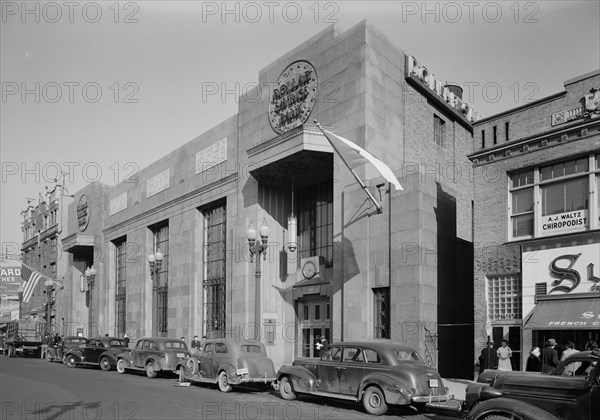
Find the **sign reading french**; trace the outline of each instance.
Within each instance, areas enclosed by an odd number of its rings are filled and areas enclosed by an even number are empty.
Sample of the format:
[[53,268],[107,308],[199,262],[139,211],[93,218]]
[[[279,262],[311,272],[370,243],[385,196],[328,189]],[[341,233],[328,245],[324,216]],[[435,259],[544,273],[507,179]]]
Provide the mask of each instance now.
[[539,219],[538,232],[540,236],[544,236],[557,235],[570,232],[586,230],[589,226],[589,211],[586,209],[551,215],[543,216]]

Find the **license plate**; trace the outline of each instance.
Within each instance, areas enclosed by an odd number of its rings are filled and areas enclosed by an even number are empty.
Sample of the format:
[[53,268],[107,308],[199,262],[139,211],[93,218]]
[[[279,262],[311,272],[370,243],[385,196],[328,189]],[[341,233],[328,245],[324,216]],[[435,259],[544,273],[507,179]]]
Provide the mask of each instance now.
[[439,387],[439,384],[437,379],[429,379],[429,387],[431,388],[435,388]]
[[247,368],[243,368],[241,369],[237,369],[236,371],[237,375],[241,375],[248,374],[248,370]]
[[183,353],[177,353],[177,357],[180,358],[184,358],[185,356],[185,354]]

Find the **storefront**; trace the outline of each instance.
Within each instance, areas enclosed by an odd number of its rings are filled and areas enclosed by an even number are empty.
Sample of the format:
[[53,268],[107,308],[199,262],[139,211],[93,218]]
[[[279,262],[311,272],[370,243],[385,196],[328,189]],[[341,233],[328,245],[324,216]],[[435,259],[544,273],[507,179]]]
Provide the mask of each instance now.
[[600,329],[600,153],[600,71],[594,71],[566,81],[564,91],[478,122],[474,126],[475,152],[468,157],[474,162],[476,180],[474,197],[475,227],[475,341],[477,349],[483,348],[488,337],[493,338],[497,347],[504,338],[513,350],[512,369],[523,369],[532,346],[543,346],[547,339],[554,338],[561,345],[573,340],[577,349],[582,350],[590,339],[597,339]]

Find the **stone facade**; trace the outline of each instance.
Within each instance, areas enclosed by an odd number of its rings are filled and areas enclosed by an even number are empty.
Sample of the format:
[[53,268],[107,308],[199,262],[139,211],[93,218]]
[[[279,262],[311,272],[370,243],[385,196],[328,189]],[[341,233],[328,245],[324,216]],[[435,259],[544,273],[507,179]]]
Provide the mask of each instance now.
[[[472,152],[472,125],[406,73],[407,55],[365,21],[343,32],[334,25],[304,42],[260,71],[257,87],[239,99],[239,113],[113,187],[90,185],[77,193],[69,211],[69,232],[63,243],[72,260],[66,276],[77,285],[86,267],[93,264],[97,271],[90,321],[98,333],[116,334],[117,312],[116,304],[118,262],[115,246],[125,244],[126,310],[127,333],[133,340],[156,332],[156,297],[147,256],[156,251],[155,231],[168,225],[168,299],[166,335],[174,337],[219,334],[251,336],[258,331],[277,367],[299,355],[313,355],[315,335],[324,335],[331,341],[376,338],[383,310],[388,322],[383,336],[418,349],[445,376],[468,377],[471,370],[472,303],[472,177],[467,175],[470,164],[466,156]],[[289,65],[299,61],[312,64],[318,80],[316,101],[307,122],[280,135],[269,123],[270,89]],[[405,191],[389,190],[375,168],[366,164],[355,171],[384,208],[380,214],[312,119],[384,160],[399,178]],[[218,268],[224,270],[224,330],[216,328],[222,320],[212,312],[210,280],[213,260],[223,250],[209,251],[213,208],[224,208],[224,256]],[[264,221],[270,228],[266,257],[260,260],[260,276],[250,258],[246,232],[251,223],[257,228]],[[76,206],[82,195],[89,196],[90,224],[82,231],[76,225]],[[288,249],[288,216],[293,212],[299,216],[299,249]],[[316,260],[318,275],[305,278],[302,268],[309,259]],[[71,307],[80,315],[85,309],[83,293]],[[439,144],[434,141],[434,125],[445,128]],[[310,235],[318,224],[326,245]],[[316,190],[324,192],[317,201],[309,201]],[[304,208],[305,201],[316,207]]]

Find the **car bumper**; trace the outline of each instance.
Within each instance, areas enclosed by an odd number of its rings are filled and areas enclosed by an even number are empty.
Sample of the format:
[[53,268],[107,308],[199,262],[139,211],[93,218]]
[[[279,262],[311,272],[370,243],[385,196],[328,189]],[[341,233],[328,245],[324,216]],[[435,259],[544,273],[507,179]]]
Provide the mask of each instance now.
[[447,394],[445,395],[439,395],[419,396],[415,396],[411,397],[411,401],[414,403],[427,403],[442,402],[446,402],[454,399],[454,395],[452,394]]

